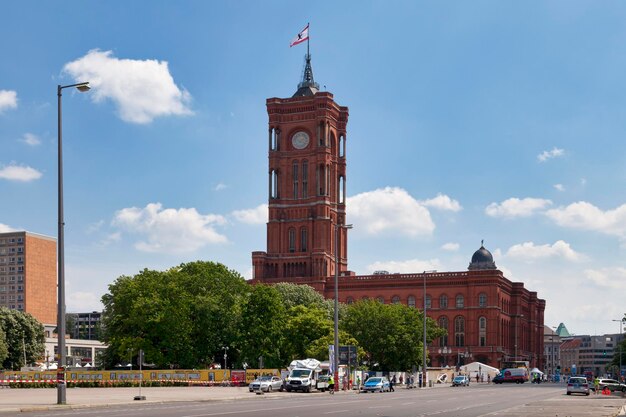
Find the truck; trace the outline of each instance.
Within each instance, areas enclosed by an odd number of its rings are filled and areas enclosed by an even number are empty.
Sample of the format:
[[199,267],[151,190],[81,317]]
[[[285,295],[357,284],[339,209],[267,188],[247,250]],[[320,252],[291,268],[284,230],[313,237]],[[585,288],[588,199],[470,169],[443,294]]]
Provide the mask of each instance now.
[[291,362],[288,368],[289,370],[289,374],[285,381],[285,388],[287,392],[296,391],[310,392],[314,389],[316,389],[316,381],[319,374],[322,370],[320,366],[320,361],[310,358],[306,359],[300,360],[295,360]]
[[493,382],[494,384],[509,383],[523,383],[529,380],[528,370],[525,368],[508,368],[502,370],[499,374],[494,377]]

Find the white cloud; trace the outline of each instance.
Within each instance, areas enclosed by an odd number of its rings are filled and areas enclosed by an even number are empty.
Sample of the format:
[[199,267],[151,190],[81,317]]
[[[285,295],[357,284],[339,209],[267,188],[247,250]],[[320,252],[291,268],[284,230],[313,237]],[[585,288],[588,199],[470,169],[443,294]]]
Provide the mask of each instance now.
[[105,247],[117,242],[121,241],[121,232],[117,231],[119,232],[114,232],[109,234],[102,239],[99,243],[100,246]]
[[161,203],[150,203],[144,208],[131,207],[116,211],[112,224],[134,234],[143,236],[144,240],[138,241],[135,245],[136,249],[147,252],[192,252],[207,244],[222,243],[227,242],[227,238],[216,231],[214,227],[227,223],[223,216],[210,214],[206,215],[199,214],[195,208],[163,209]]
[[582,201],[563,207],[549,210],[545,213],[550,219],[554,220],[557,225],[564,227],[575,229],[594,231],[610,235],[618,236],[621,238],[626,238],[626,203],[612,210],[603,211],[597,207],[587,202]]
[[598,270],[590,269],[585,270],[584,272],[587,278],[596,286],[606,290],[615,290],[626,291],[626,268],[615,267],[617,268],[603,268]]
[[7,109],[12,109],[17,108],[17,92],[10,90],[0,90],[0,114]]
[[15,231],[17,229],[14,229],[7,225],[0,223],[0,233],[4,233],[11,232]]
[[29,133],[25,133],[20,141],[30,146],[38,146],[41,142],[39,138],[35,134]]
[[89,93],[96,103],[108,99],[112,100],[117,106],[119,115],[124,121],[141,124],[150,123],[155,117],[174,115],[189,115],[193,113],[188,106],[192,96],[184,89],[180,89],[175,83],[170,73],[167,61],[120,59],[114,57],[112,51],[101,51],[96,49],[90,51],[83,57],[68,63],[64,67],[64,71],[68,73],[78,82],[89,81],[93,91]]
[[544,151],[536,157],[541,162],[545,162],[553,158],[559,157],[564,155],[564,151],[565,150],[554,147],[552,150],[548,151]]
[[385,187],[387,188],[362,193],[347,199],[347,204],[350,208],[349,214],[350,222],[355,223],[355,227],[371,235],[376,235],[384,233],[395,233],[413,237],[420,235],[431,235],[435,227],[428,210],[403,189],[395,187]]
[[232,215],[240,222],[248,224],[265,224],[268,220],[268,204],[262,204],[253,209],[237,210],[232,212]]
[[586,256],[573,250],[569,244],[561,240],[559,240],[552,245],[548,244],[542,245],[536,245],[532,242],[523,242],[525,243],[515,245],[509,248],[506,254],[507,257],[528,262],[533,262],[539,260],[551,258],[562,258],[571,261],[578,262],[587,259]]
[[39,179],[42,175],[42,173],[35,169],[28,166],[22,166],[11,163],[9,166],[0,167],[0,179],[4,179],[12,181],[18,181],[27,182]]
[[499,203],[491,203],[485,210],[486,214],[492,217],[502,217],[506,218],[525,217],[529,217],[537,211],[545,209],[545,208],[553,203],[549,200],[536,198],[527,198],[521,199],[515,198],[511,198]]
[[103,307],[100,300],[100,296],[99,296],[92,292],[79,291],[75,292],[69,292],[67,296],[66,304],[68,307],[68,311],[73,312],[102,311]]
[[425,260],[411,259],[413,260],[399,261],[378,261],[366,266],[367,273],[371,274],[376,271],[388,271],[391,273],[420,273],[424,271],[433,270],[441,271],[443,268],[440,261],[437,259]]
[[446,195],[439,194],[434,198],[420,202],[425,206],[435,208],[442,210],[457,212],[463,209],[462,208],[459,202],[450,198],[450,197]]
[[459,247],[460,247],[459,243],[448,242],[450,243],[445,243],[445,244],[441,246],[441,249],[448,251],[458,251]]
[[225,189],[229,187],[226,184],[222,183],[218,183],[215,187],[215,191],[220,191]]
[[557,190],[562,192],[565,191],[565,187],[561,184],[556,184],[555,183],[554,188]]

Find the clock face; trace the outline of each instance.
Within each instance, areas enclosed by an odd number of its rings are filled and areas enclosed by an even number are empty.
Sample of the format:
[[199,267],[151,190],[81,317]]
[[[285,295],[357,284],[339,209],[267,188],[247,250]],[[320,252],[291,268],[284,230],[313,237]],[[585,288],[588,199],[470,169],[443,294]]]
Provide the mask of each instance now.
[[306,132],[302,131],[298,131],[300,132],[295,133],[292,138],[292,145],[297,149],[303,149],[307,147],[309,143],[309,136]]

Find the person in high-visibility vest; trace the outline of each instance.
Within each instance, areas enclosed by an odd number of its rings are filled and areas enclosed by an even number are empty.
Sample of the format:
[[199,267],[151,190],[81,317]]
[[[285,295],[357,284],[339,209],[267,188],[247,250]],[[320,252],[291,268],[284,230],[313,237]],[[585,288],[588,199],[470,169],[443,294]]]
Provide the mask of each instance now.
[[332,375],[332,373],[329,377],[328,382],[328,386],[330,394],[334,394],[334,379]]

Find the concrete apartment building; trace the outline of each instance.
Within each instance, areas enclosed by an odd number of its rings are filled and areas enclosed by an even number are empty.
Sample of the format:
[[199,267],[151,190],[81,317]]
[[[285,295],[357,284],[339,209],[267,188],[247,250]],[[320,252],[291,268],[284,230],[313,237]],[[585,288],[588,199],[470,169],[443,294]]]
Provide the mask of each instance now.
[[55,324],[57,317],[57,297],[56,293],[57,283],[57,249],[56,238],[23,231],[0,233],[0,306],[29,313],[43,324]]

